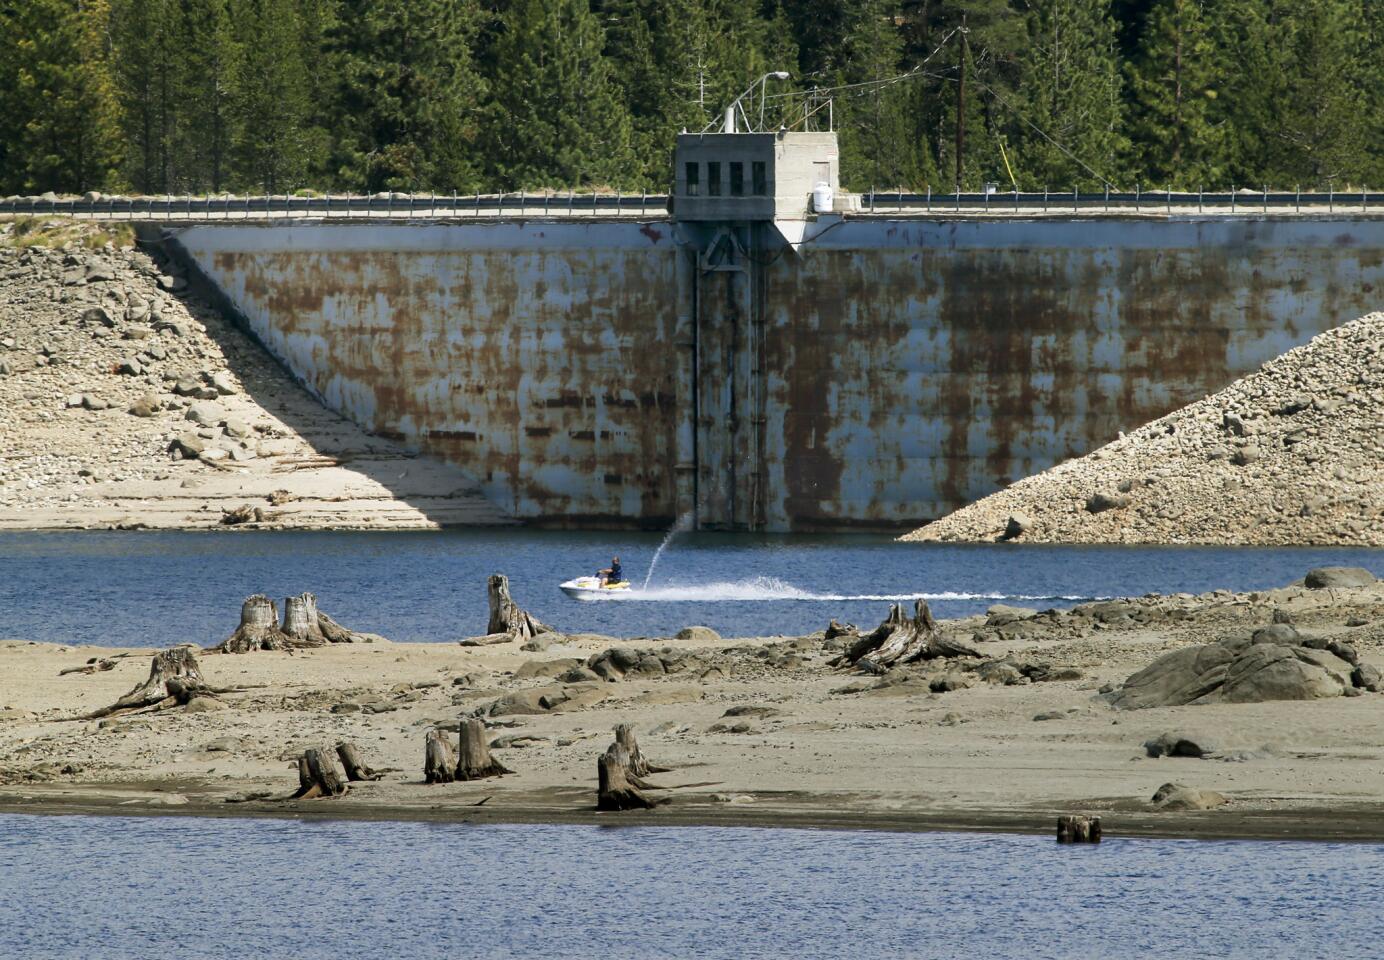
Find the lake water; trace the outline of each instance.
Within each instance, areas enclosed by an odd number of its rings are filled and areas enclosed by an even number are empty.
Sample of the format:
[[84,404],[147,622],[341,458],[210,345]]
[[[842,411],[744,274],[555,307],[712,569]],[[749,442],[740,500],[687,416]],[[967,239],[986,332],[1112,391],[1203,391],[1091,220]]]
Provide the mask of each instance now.
[[891,834],[752,829],[487,826],[249,820],[0,816],[0,955],[9,960],[176,957],[180,960],[426,958],[699,958],[833,958],[1159,958],[1378,957],[1384,922],[1376,906],[1384,892],[1384,846],[1114,839],[1089,848],[1059,847],[1049,838],[952,834]]
[[903,544],[875,536],[807,536],[681,535],[663,554],[647,591],[637,599],[579,604],[559,592],[559,582],[603,567],[617,551],[632,581],[640,583],[662,537],[648,534],[596,534],[505,529],[406,533],[300,532],[81,532],[0,534],[0,637],[120,645],[212,644],[234,630],[243,598],[260,591],[278,599],[306,590],[316,593],[321,607],[346,625],[401,641],[452,640],[484,632],[487,617],[485,581],[493,571],[509,575],[515,600],[545,622],[568,632],[590,631],[622,636],[666,636],[689,624],[706,624],[727,635],[798,635],[822,628],[831,617],[871,626],[883,618],[889,601],[924,597],[942,617],[972,614],[1000,601],[1046,608],[1098,597],[1280,586],[1323,564],[1360,565],[1384,576],[1384,551],[1363,549],[1183,548]]

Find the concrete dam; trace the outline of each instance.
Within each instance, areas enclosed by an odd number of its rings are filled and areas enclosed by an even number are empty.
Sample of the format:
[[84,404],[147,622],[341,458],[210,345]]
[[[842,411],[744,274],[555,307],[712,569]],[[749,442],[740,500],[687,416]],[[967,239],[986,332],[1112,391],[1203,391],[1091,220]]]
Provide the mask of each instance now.
[[1217,389],[1319,332],[1375,309],[1384,277],[1384,221],[1362,212],[1296,215],[1236,209],[1237,194],[1227,196],[1231,214],[1199,212],[1136,214],[1046,211],[990,211],[934,210],[886,213],[839,193],[834,133],[727,133],[679,135],[670,215],[598,217],[527,210],[457,216],[376,220],[350,221],[351,205],[318,221],[202,223],[166,231],[169,249],[194,267],[257,338],[324,403],[375,433],[405,442],[470,472],[493,502],[517,518],[557,525],[665,527],[686,516],[699,528],[778,531],[893,530],[919,525]]
[[518,517],[554,524],[665,527],[689,512],[703,528],[788,530],[897,529],[931,519],[1223,386],[1322,330],[1375,309],[1384,277],[1384,224],[1368,218],[1065,217],[1006,219],[847,217],[815,222],[795,244],[754,223],[709,238],[701,226],[662,218],[643,222],[555,221],[254,225],[198,225],[176,231],[176,243],[236,307],[257,337],[326,403],[378,434],[403,439],[472,473],[495,502]]

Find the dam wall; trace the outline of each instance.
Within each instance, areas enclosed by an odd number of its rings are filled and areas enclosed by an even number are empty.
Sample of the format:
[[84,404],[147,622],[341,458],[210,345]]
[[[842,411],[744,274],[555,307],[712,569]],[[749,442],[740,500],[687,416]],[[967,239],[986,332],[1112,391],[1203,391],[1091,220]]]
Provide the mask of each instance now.
[[670,222],[520,220],[457,222],[208,224],[170,230],[175,246],[230,299],[257,337],[324,402],[374,432],[399,439],[470,471],[493,501],[519,518],[564,525],[664,527],[688,512],[704,527],[780,530],[895,529],[927,521],[1221,387],[1323,330],[1380,307],[1384,279],[1384,222],[1369,216],[1067,216],[1009,218],[823,217],[809,222],[801,242],[787,243],[769,224],[695,225]]

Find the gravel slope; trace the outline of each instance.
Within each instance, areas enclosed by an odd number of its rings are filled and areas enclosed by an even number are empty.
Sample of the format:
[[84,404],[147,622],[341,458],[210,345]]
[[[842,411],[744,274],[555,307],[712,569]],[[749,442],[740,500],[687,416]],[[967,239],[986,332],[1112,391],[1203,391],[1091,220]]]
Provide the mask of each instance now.
[[1225,389],[1152,422],[1087,455],[1028,478],[903,537],[915,541],[986,541],[1258,545],[1384,545],[1384,314],[1373,313],[1329,331],[1271,361]]
[[107,240],[94,226],[68,222],[0,221],[0,529],[79,527],[222,527],[225,513],[240,508],[247,527],[415,528],[507,522],[464,473],[369,435],[319,404],[253,341],[186,290],[184,278],[138,249]]

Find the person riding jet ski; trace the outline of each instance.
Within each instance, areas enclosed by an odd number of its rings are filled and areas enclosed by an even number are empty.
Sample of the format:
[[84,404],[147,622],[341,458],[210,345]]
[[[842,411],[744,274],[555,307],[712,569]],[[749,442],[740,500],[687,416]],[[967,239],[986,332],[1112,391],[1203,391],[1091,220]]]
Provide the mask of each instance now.
[[624,578],[619,558],[618,556],[613,556],[611,563],[611,567],[602,569],[598,572],[603,584],[612,584],[622,582]]

